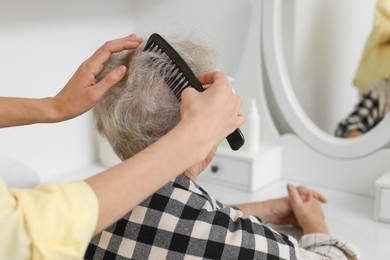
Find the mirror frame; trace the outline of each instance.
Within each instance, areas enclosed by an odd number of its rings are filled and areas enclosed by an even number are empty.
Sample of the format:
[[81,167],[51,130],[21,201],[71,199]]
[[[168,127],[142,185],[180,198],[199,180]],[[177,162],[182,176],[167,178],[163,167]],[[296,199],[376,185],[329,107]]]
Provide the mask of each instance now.
[[359,137],[349,139],[339,138],[331,135],[325,132],[313,123],[301,106],[294,92],[290,78],[288,73],[283,49],[282,26],[282,18],[283,0],[264,0],[263,7],[262,42],[264,62],[271,86],[277,105],[295,134],[303,140],[308,145],[320,153],[330,157],[344,159],[363,157],[373,153],[379,149],[383,148],[390,140],[390,117],[385,117],[380,124],[365,134]]

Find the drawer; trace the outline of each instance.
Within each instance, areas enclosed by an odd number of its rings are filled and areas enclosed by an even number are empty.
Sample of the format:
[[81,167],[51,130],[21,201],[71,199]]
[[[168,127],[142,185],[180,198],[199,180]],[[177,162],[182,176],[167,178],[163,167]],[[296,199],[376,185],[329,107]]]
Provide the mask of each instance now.
[[213,160],[205,170],[199,177],[199,180],[212,183],[219,185],[251,192],[253,192],[263,187],[280,178],[281,174],[281,157],[282,151],[281,146],[276,146],[268,147],[264,146],[260,151],[255,153],[243,151],[232,151],[229,149],[219,149]]
[[379,218],[388,222],[390,221],[390,189],[384,188],[383,187],[380,191],[379,213]]
[[250,180],[251,166],[250,162],[246,160],[240,160],[218,156],[216,156],[206,169],[200,176],[201,179],[214,181],[215,182],[222,182],[237,185],[242,185],[248,187]]

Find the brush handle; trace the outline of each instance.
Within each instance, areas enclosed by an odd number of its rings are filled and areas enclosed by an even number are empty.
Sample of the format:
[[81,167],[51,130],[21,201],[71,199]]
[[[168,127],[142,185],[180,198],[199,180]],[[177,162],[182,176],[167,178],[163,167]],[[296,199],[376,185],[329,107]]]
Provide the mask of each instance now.
[[228,136],[226,138],[231,148],[231,149],[235,151],[239,149],[244,145],[245,141],[245,140],[244,136],[240,130],[240,129],[237,128],[235,131]]

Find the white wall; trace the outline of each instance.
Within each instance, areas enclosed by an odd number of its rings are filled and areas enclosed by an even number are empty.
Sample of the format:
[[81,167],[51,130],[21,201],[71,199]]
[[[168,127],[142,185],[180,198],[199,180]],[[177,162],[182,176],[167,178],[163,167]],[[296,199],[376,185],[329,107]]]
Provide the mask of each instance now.
[[374,9],[376,0],[295,0],[295,9],[290,11],[295,13],[295,29],[293,45],[295,50],[293,68],[295,91],[300,102],[310,118],[322,129],[329,133],[333,134],[336,124],[350,112],[358,99],[358,92],[351,84],[360,59],[367,38],[373,24]]
[[193,1],[171,0],[160,1],[150,0],[138,0],[134,1],[136,6],[135,15],[135,28],[139,33],[148,34],[155,32],[163,34],[168,33],[187,32],[192,30],[199,36],[204,37],[217,48],[220,60],[224,70],[235,78],[244,52],[243,45],[246,38],[251,17],[251,10],[252,6],[251,1],[221,0],[210,1],[204,0]]
[[[124,36],[133,32],[132,18],[133,2],[126,0],[118,0],[114,3],[109,1],[58,1],[40,0],[36,1],[22,0],[1,0],[0,5],[0,69],[1,73],[0,96],[9,96],[37,98],[55,95],[66,83],[80,64],[87,58],[102,44],[107,40]],[[6,156],[19,159],[26,163],[40,174],[42,181],[55,179],[55,175],[82,167],[96,160],[96,150],[90,114],[86,114],[76,119],[57,124],[28,126],[0,129],[0,156]]]

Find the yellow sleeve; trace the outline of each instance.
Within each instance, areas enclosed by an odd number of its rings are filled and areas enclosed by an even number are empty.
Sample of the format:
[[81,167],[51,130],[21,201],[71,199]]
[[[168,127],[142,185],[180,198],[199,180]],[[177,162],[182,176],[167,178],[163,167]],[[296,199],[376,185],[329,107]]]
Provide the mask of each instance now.
[[378,0],[376,5],[374,25],[370,35],[367,40],[353,83],[358,88],[361,93],[367,92],[371,86],[380,80],[390,76],[390,0]]
[[85,182],[63,183],[57,183],[42,185],[34,189],[7,189],[0,179],[0,201],[1,205],[0,214],[0,259],[54,259],[58,260],[65,259],[82,259],[97,223],[98,211],[98,205],[96,197],[91,188]]

